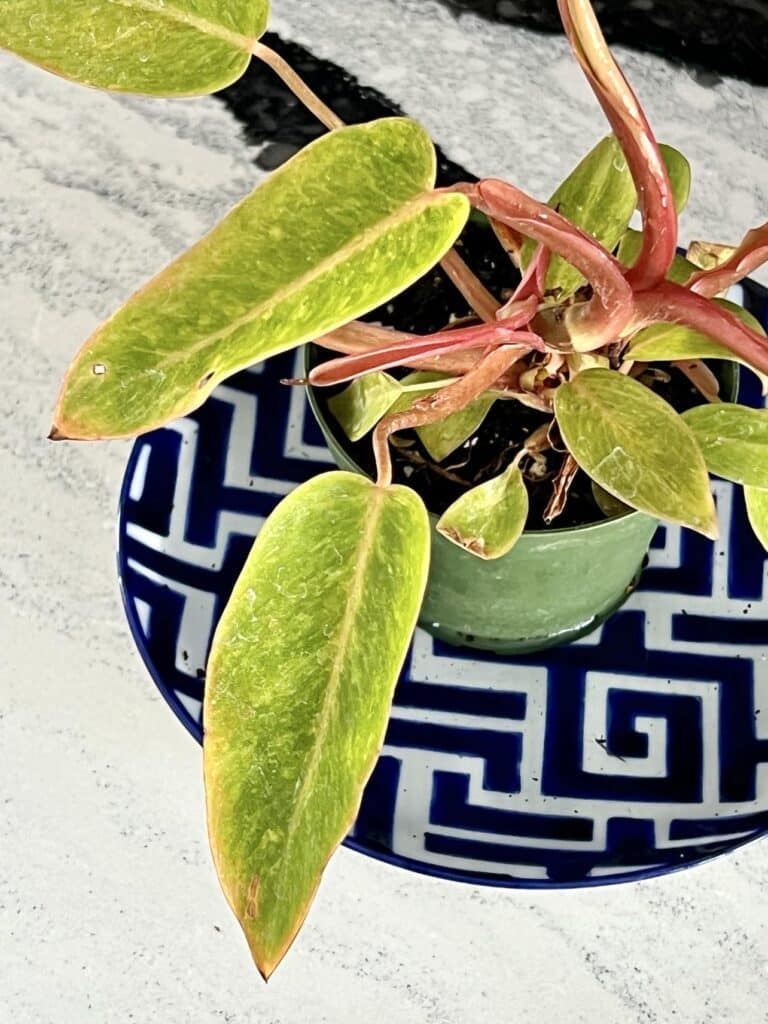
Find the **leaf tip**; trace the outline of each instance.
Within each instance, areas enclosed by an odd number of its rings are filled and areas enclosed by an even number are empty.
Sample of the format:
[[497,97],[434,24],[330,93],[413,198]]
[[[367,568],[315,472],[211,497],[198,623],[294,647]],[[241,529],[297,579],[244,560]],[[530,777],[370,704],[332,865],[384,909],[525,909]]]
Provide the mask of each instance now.
[[60,430],[58,426],[55,423],[51,428],[47,436],[47,439],[53,441],[59,441],[68,440],[72,439],[67,434]]

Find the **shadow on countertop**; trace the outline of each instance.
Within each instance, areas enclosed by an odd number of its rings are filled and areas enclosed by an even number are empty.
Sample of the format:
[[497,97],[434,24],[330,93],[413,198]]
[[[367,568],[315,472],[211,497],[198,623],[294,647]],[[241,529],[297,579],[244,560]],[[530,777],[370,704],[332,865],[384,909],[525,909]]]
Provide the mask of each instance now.
[[[594,6],[608,41],[655,54],[688,66],[696,77],[707,83],[721,75],[733,76],[761,85],[768,85],[768,0],[594,0]],[[556,0],[439,0],[458,15],[467,10],[487,18],[545,32],[562,32]]]

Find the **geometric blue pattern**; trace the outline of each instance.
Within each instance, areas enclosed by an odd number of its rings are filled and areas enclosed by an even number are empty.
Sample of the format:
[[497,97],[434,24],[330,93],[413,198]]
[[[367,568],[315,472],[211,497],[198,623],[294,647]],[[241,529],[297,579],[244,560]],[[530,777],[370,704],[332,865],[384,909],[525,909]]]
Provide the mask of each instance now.
[[[723,537],[716,543],[674,527],[659,528],[640,585],[620,611],[594,633],[569,646],[515,658],[450,647],[418,629],[399,682],[385,745],[347,845],[406,868],[474,883],[529,887],[603,884],[663,873],[725,852],[768,831],[768,597],[765,555],[748,530],[740,489],[714,481]],[[300,389],[280,386],[280,378],[300,375],[299,356],[290,352],[228,381],[195,413],[135,442],[121,496],[118,561],[124,602],[134,637],[153,678],[185,727],[200,740],[204,669],[212,632],[263,518],[293,486],[330,466],[330,458]],[[743,303],[768,323],[768,292],[746,283]],[[759,405],[759,390],[745,371],[741,400]]]

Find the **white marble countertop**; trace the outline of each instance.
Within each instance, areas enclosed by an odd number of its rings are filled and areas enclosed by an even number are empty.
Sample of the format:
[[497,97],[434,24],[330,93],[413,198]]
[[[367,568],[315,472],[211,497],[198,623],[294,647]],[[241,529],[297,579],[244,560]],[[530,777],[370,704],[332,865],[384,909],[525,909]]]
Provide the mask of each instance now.
[[[6,411],[0,447],[0,1019],[25,1024],[157,1022],[165,1024],[354,1024],[369,1019],[401,1024],[464,1024],[469,1021],[651,1024],[768,1021],[768,845],[759,843],[696,870],[624,887],[547,893],[475,888],[405,873],[343,849],[333,860],[313,912],[296,946],[267,988],[256,974],[211,869],[205,836],[199,750],[166,709],[133,649],[117,594],[113,522],[127,444],[54,446],[44,441],[58,380],[81,339],[147,277],[190,244],[260,179],[238,124],[216,99],[169,102],[107,96],[71,85],[4,55],[0,57],[0,207],[2,402]],[[465,17],[459,21],[432,0],[369,0],[363,23],[359,0],[275,0],[275,27],[323,56],[338,60],[422,120],[454,158],[481,173],[500,174],[543,196],[606,129],[562,42]],[[621,53],[662,140],[677,144],[695,163],[694,195],[685,217],[684,234],[733,240],[768,214],[768,91],[727,80],[708,88],[657,58]]]

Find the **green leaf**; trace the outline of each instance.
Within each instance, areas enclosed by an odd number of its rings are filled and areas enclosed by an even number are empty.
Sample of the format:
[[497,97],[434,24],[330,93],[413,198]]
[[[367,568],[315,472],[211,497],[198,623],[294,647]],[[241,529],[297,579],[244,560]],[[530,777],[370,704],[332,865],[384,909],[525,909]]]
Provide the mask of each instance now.
[[[731,350],[705,335],[683,325],[659,323],[642,330],[633,337],[625,353],[625,358],[645,362],[679,361],[703,359],[715,359],[736,362],[748,368],[762,380],[764,394],[768,386],[768,376],[757,370]],[[766,335],[759,321],[744,308],[726,300],[716,299],[716,303],[731,312],[759,334]]]
[[375,372],[354,380],[349,386],[329,400],[327,405],[348,438],[355,443],[367,434],[389,410],[402,393],[402,388],[399,382],[385,372]]
[[[642,247],[642,233],[633,229],[628,229],[622,238],[618,248],[617,257],[624,266],[631,268],[636,262]],[[674,259],[666,279],[683,285],[698,268],[684,257],[678,255]]]
[[501,557],[510,551],[523,532],[528,513],[528,494],[520,471],[513,463],[501,475],[474,487],[456,500],[441,517],[437,525],[438,531],[449,540],[478,557],[489,560]]
[[201,241],[142,288],[88,340],[68,371],[55,417],[54,436],[81,439],[129,436],[154,428],[199,406],[222,380],[253,363],[317,337],[388,301],[433,266],[454,242],[466,220],[469,204],[464,196],[434,193],[435,150],[423,128],[406,118],[389,118],[332,132],[302,150],[240,204]]
[[267,978],[281,960],[304,920],[326,864],[354,821],[364,786],[374,766],[383,741],[395,684],[418,616],[428,573],[430,530],[427,512],[414,491],[400,486],[380,488],[358,474],[335,472],[318,476],[291,493],[265,522],[216,630],[206,677],[204,760],[210,842],[222,887],[243,929],[259,970]]
[[616,371],[598,368],[584,371],[555,391],[555,414],[565,444],[584,471],[604,489],[631,507],[668,521],[681,523],[711,538],[717,537],[717,524],[707,469],[696,439],[690,428],[669,404],[640,383]]
[[267,26],[268,0],[61,0],[3,0],[0,16],[0,46],[49,71],[99,89],[163,96],[184,96],[211,93],[237,80],[247,68],[253,47]]
[[746,486],[744,490],[745,502],[749,521],[755,535],[764,548],[768,552],[768,490]]
[[[636,206],[637,196],[632,177],[620,146],[612,134],[597,144],[553,194],[548,203],[576,225],[590,234],[611,251],[626,231]],[[554,255],[551,261],[546,280],[547,290],[562,289],[558,298],[563,299],[585,283],[584,277],[560,256]],[[533,241],[527,240],[522,249],[521,263],[524,270],[528,265],[537,246]]]
[[690,193],[691,183],[691,167],[689,161],[675,148],[665,144],[660,144],[659,148],[669,176],[676,210],[679,215],[687,205]]
[[[417,436],[432,459],[439,464],[474,434],[482,424],[497,396],[489,393],[479,396],[462,409],[436,422],[416,428]],[[404,393],[393,408],[398,411],[409,408],[416,400],[435,391],[421,389],[415,395],[408,392],[408,387],[427,383],[431,381],[439,382],[451,379],[442,374],[429,371],[416,371],[403,378],[400,382],[404,389]]]
[[768,488],[768,410],[751,408],[731,403],[712,403],[695,407],[685,412],[682,416],[697,438],[708,468],[713,473],[728,480],[758,488]]
[[600,510],[607,518],[613,518],[631,512],[631,508],[608,492],[593,480],[591,482],[591,488],[594,499]]

